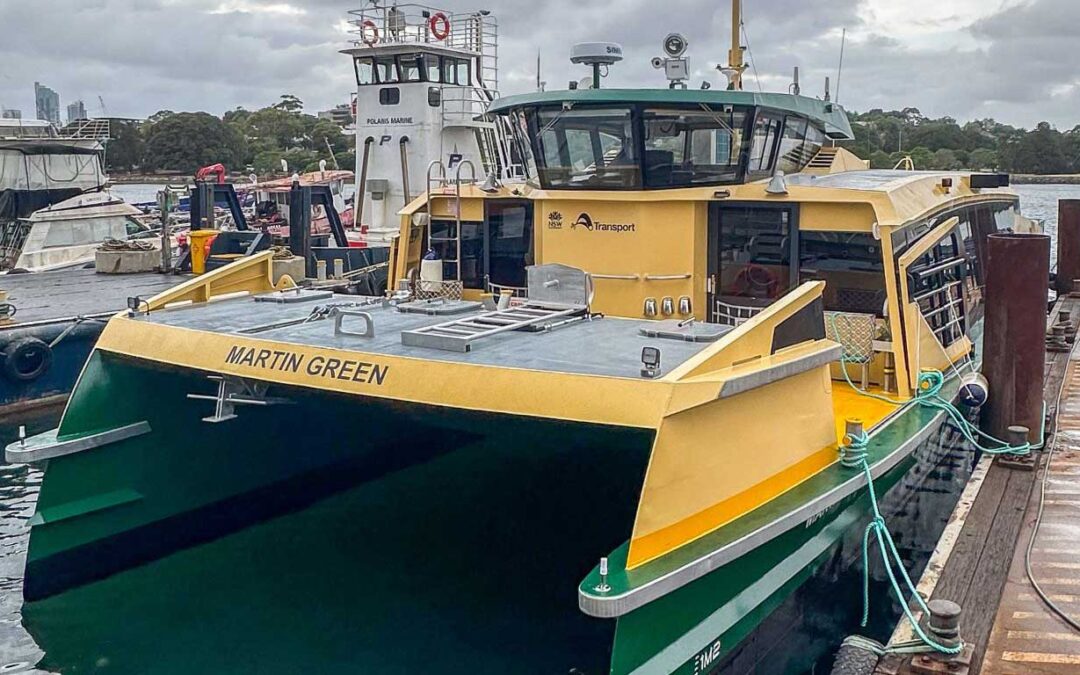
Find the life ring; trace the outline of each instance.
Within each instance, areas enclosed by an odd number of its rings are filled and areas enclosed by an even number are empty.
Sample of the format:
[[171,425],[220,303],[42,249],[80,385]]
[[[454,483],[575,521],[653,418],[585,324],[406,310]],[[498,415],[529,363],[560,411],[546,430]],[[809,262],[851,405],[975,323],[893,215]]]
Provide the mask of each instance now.
[[735,282],[736,289],[734,294],[739,297],[755,297],[755,292],[764,291],[767,298],[774,298],[779,286],[779,281],[774,273],[766,267],[754,264],[750,264],[743,268],[737,275]]
[[362,22],[361,27],[361,40],[370,47],[375,46],[379,41],[379,30],[376,24],[369,19]]
[[11,341],[0,353],[2,360],[0,364],[0,370],[8,379],[19,382],[26,382],[34,380],[42,376],[51,366],[53,359],[53,354],[50,346],[38,338],[26,337]]
[[446,39],[449,35],[451,30],[451,25],[447,16],[441,12],[437,12],[429,18],[429,28],[431,33],[436,39],[441,41]]

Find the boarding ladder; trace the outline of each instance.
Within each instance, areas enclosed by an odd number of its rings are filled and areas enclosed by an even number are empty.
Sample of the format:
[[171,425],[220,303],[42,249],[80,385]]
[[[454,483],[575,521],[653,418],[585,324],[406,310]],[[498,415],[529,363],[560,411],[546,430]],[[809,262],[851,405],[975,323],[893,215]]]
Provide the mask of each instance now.
[[491,311],[443,323],[402,332],[402,345],[424,347],[463,353],[469,352],[476,341],[506,332],[524,329],[540,330],[551,327],[552,323],[584,317],[587,311],[587,307],[535,302],[528,302],[522,305],[502,310]]
[[[442,160],[436,159],[429,164],[426,176],[426,185],[428,205],[428,247],[434,249],[436,244],[450,244],[449,249],[454,255],[453,259],[446,257],[442,258],[445,279],[446,265],[453,265],[454,272],[450,280],[461,281],[462,212],[461,203],[462,167],[468,165],[471,183],[476,183],[476,175],[475,166],[471,160],[463,159],[456,165],[453,183],[454,190],[452,211],[455,219],[452,236],[435,236],[433,205],[436,196],[447,197],[442,194],[436,195],[436,190],[441,191],[450,186],[446,167]],[[439,175],[432,175],[437,170]]]

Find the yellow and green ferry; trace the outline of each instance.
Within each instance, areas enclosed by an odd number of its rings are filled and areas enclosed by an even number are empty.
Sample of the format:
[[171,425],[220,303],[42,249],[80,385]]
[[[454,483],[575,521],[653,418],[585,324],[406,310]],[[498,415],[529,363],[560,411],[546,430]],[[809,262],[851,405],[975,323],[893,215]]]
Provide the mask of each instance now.
[[[584,89],[527,94],[494,101],[487,114],[506,133],[524,178],[478,181],[435,162],[431,187],[405,207],[391,253],[391,289],[384,298],[345,296],[274,282],[272,254],[256,255],[187,282],[112,318],[88,361],[57,430],[8,446],[7,460],[46,465],[26,561],[25,596],[41,598],[209,538],[343,487],[396,479],[406,487],[363,514],[404,539],[426,541],[439,567],[375,552],[357,563],[357,575],[386,564],[406,570],[392,620],[412,616],[413,641],[450,624],[461,653],[440,654],[485,673],[485,654],[515,647],[546,621],[580,628],[579,640],[562,643],[568,668],[591,649],[593,668],[614,673],[712,673],[869,509],[866,475],[839,462],[854,419],[866,430],[869,471],[885,490],[918,463],[917,448],[941,432],[945,412],[908,405],[928,368],[944,373],[943,396],[950,399],[979,361],[987,235],[1030,229],[1004,175],[875,170],[836,143],[852,138],[847,114],[834,102],[795,95],[730,90]],[[455,586],[455,575],[491,576],[476,606],[504,608],[493,614],[425,601],[424,590]],[[413,510],[468,512],[449,529],[397,516],[407,502]],[[517,537],[486,537],[499,501],[515,511]],[[562,576],[534,585],[528,571],[543,567]],[[396,672],[390,647],[370,671]],[[486,494],[473,513],[456,495]],[[520,653],[520,672],[529,672],[529,653]]]

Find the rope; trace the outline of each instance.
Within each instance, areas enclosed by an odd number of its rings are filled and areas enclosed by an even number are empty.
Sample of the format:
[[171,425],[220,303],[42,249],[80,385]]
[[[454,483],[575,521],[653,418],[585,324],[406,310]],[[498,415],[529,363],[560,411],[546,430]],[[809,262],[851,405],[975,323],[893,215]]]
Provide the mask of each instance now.
[[[853,451],[848,456],[851,464],[858,466],[864,473],[873,514],[871,521],[864,530],[862,550],[863,578],[863,611],[861,626],[865,628],[869,624],[870,592],[869,552],[871,535],[876,538],[883,563],[894,593],[900,599],[903,611],[921,642],[933,650],[954,656],[963,650],[963,643],[950,647],[939,643],[926,634],[912,613],[909,602],[905,601],[905,595],[894,570],[894,563],[907,589],[925,616],[930,616],[930,611],[908,574],[884,518],[880,511],[873,476],[867,457],[869,437],[863,430],[858,436],[848,435],[846,445]],[[859,456],[857,462],[850,457]]]
[[[869,436],[864,430],[857,435],[849,434],[839,449],[841,466],[861,470],[865,475],[873,516],[863,533],[862,554],[863,578],[863,612],[861,625],[864,629],[868,625],[870,605],[870,575],[869,562],[871,537],[875,538],[893,592],[900,601],[904,613],[919,641],[884,648],[887,653],[917,653],[928,649],[949,655],[956,655],[964,649],[963,641],[952,647],[941,644],[926,634],[913,613],[907,597],[912,597],[924,616],[930,616],[930,611],[907,572],[885,520],[880,511],[873,477],[869,461]],[[963,413],[940,394],[946,379],[940,370],[926,370],[918,376],[915,396],[907,402],[860,390],[852,381],[847,371],[848,362],[846,351],[842,349],[840,361],[845,381],[858,394],[894,405],[901,410],[917,405],[944,413],[960,430],[965,439],[981,451],[991,455],[1013,454],[1026,455],[1045,444],[1045,413],[1042,431],[1042,441],[1037,447],[1028,442],[1014,446],[983,432],[965,417]],[[901,585],[894,566],[898,569],[907,593]],[[995,443],[994,447],[984,446],[979,440]],[[832,317],[834,335],[838,335],[834,317]]]
[[154,243],[149,240],[140,239],[126,240],[121,240],[113,238],[106,238],[100,246],[98,250],[109,251],[149,251],[155,248]]

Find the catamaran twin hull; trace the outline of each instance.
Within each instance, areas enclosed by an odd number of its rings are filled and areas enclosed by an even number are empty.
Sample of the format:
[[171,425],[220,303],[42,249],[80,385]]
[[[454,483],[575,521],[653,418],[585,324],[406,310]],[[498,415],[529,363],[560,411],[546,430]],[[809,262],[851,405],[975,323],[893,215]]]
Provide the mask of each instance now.
[[[26,597],[39,598],[320,497],[329,489],[407,477],[446,463],[437,485],[422,481],[400,499],[425,501],[434,513],[466,492],[452,486],[480,481],[521,514],[516,537],[489,537],[493,506],[486,502],[469,517],[429,535],[431,547],[455,551],[442,581],[418,573],[410,582],[443,593],[457,573],[492,574],[491,592],[520,611],[501,615],[499,626],[477,619],[463,634],[536,631],[544,625],[606,638],[585,640],[601,661],[576,662],[583,645],[570,640],[568,666],[614,672],[708,672],[798,583],[866,508],[863,476],[837,465],[837,445],[846,418],[858,412],[871,427],[870,461],[875,475],[891,485],[910,467],[912,452],[942,423],[939,416],[919,407],[897,410],[833,386],[829,371],[841,348],[824,337],[819,282],[806,284],[734,331],[589,316],[581,306],[534,302],[505,313],[431,305],[418,312],[370,300],[295,291],[166,308],[169,301],[209,294],[209,286],[238,273],[227,268],[150,301],[150,313],[132,313],[112,319],[80,379],[59,429],[8,448],[9,461],[49,461],[34,519],[26,575]],[[395,527],[395,503],[363,516]],[[478,340],[453,334],[470,323],[489,327]],[[658,367],[641,363],[644,347],[661,350]],[[530,584],[530,572],[543,568],[548,583]],[[607,556],[607,575],[595,564]]]

